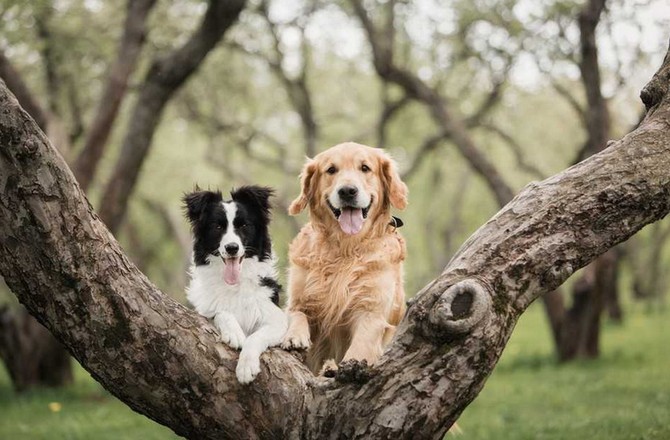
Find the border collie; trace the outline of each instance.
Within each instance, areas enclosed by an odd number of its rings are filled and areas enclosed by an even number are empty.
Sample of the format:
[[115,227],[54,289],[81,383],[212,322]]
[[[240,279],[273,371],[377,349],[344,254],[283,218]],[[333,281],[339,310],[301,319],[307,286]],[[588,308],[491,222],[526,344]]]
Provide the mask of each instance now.
[[198,313],[212,320],[220,332],[222,340],[233,348],[241,350],[236,370],[236,375],[240,383],[250,383],[260,371],[260,354],[269,347],[279,345],[287,329],[287,318],[278,305],[281,288],[277,281],[275,263],[268,231],[270,219],[270,207],[269,198],[274,194],[271,188],[255,186],[244,186],[231,192],[232,200],[224,201],[221,192],[197,190],[183,197],[187,217],[191,224],[194,238],[193,247],[193,265],[191,269],[191,281],[187,291],[187,297]]

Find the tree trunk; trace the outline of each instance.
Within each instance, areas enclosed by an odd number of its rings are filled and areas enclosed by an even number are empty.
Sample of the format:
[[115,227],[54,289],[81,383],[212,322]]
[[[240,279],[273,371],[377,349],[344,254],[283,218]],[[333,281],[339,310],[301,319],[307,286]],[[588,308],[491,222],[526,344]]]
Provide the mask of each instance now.
[[530,184],[461,247],[442,274],[415,296],[387,351],[373,368],[353,362],[342,366],[335,379],[315,378],[295,357],[275,348],[262,356],[262,373],[251,385],[243,386],[235,381],[234,368],[238,354],[217,340],[216,330],[207,321],[157,290],[131,263],[90,206],[65,163],[4,86],[0,84],[0,258],[0,271],[21,302],[62,341],[93,377],[133,409],[191,438],[441,438],[467,405],[476,397],[498,360],[520,314],[540,295],[558,287],[568,276],[643,227],[670,213],[670,106],[670,51],[661,69],[641,94],[650,112],[637,129],[602,152],[542,182]]
[[598,270],[600,274],[599,279],[601,280],[604,297],[604,308],[610,320],[619,324],[623,322],[623,311],[621,307],[619,290],[618,285],[618,278],[619,270],[621,265],[622,253],[619,248],[615,248],[603,255],[599,261],[599,266]]
[[17,98],[22,106],[33,118],[39,127],[46,133],[49,117],[47,113],[35,99],[20,75],[7,58],[3,50],[0,50],[0,76],[5,82],[7,86]]
[[129,0],[127,4],[127,10],[123,33],[120,43],[116,61],[112,64],[106,86],[101,98],[94,118],[85,140],[84,145],[73,166],[73,170],[82,190],[87,191],[93,179],[99,162],[102,157],[109,136],[123,99],[126,94],[129,78],[134,71],[146,38],[146,22],[150,12],[157,0]]
[[70,356],[61,343],[57,340],[23,308],[10,309],[4,306],[0,311],[0,356],[3,360],[16,391],[21,392],[35,386],[62,386],[72,383],[73,379]]
[[[618,261],[618,254],[614,249],[602,256],[585,269],[584,274],[575,284],[573,291],[573,303],[564,320],[559,333],[558,353],[560,361],[566,361],[576,358],[596,358],[599,354],[599,340],[601,316],[608,302],[618,304],[616,284]],[[602,95],[596,35],[596,29],[605,8],[606,0],[589,0],[580,12],[578,19],[580,32],[580,52],[581,58],[579,64],[582,82],[587,100],[587,108],[584,112],[587,137],[584,153],[587,157],[606,149],[610,128],[610,119],[606,101]],[[617,310],[621,319],[621,308]]]
[[149,151],[152,139],[166,104],[174,94],[197,69],[229,28],[234,24],[245,4],[245,0],[211,0],[199,27],[185,44],[168,55],[153,62],[139,91],[139,95],[130,119],[130,124],[124,140],[120,156],[104,191],[100,208],[100,216],[112,232],[117,231],[125,215],[128,202],[143,163]]

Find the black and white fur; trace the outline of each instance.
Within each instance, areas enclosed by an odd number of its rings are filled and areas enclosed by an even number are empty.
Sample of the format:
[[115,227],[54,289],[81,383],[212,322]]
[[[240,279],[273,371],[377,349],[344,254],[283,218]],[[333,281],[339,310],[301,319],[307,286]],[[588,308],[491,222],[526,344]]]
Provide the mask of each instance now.
[[187,291],[187,298],[199,313],[212,320],[220,331],[222,340],[235,349],[241,348],[236,374],[240,383],[250,383],[260,371],[260,354],[269,347],[279,345],[287,329],[287,318],[278,305],[280,286],[277,281],[275,265],[268,229],[270,218],[269,198],[273,192],[269,187],[245,186],[231,192],[232,200],[224,201],[221,192],[197,191],[184,196],[186,215],[191,224],[194,238],[193,249],[193,265],[191,269],[191,281]]

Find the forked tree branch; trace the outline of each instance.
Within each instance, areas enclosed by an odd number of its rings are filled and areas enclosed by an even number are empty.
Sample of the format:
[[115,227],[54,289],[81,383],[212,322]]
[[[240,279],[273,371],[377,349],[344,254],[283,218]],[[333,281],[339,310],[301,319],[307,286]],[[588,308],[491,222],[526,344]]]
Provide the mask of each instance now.
[[133,409],[191,438],[439,438],[476,396],[498,360],[519,316],[536,297],[559,286],[569,275],[644,226],[665,216],[670,210],[670,101],[668,94],[669,56],[646,90],[649,115],[637,129],[602,152],[542,182],[530,184],[465,242],[442,274],[415,296],[392,344],[374,368],[353,364],[343,366],[335,379],[317,379],[291,354],[275,349],[263,355],[261,375],[249,386],[240,386],[233,376],[237,353],[218,341],[215,329],[201,317],[162,294],[131,263],[90,206],[65,163],[7,89],[0,83],[0,204],[0,272],[22,303],[68,347],[92,376]]

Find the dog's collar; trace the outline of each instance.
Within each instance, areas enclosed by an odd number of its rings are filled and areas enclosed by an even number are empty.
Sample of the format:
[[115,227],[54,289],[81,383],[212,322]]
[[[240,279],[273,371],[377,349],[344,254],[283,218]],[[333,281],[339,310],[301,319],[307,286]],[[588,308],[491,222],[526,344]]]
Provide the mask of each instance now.
[[393,216],[392,215],[389,225],[397,229],[398,228],[402,227],[404,224],[404,223],[400,218]]

